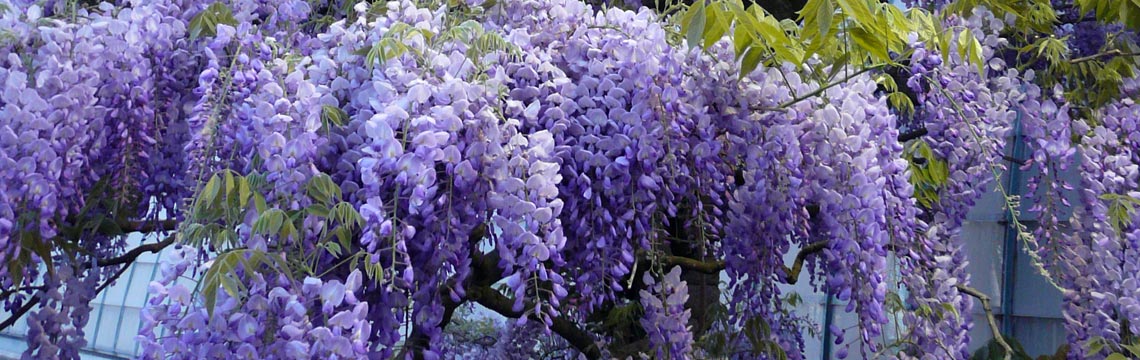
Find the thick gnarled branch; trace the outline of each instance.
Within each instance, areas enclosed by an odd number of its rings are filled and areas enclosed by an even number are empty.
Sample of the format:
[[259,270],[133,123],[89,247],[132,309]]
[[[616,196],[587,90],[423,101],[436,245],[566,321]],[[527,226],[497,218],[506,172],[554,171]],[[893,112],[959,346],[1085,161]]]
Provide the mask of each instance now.
[[[471,284],[489,286],[498,280],[488,274],[496,274],[498,258],[491,259],[481,254],[478,249],[478,244],[485,237],[487,228],[485,224],[480,224],[471,230],[468,240],[473,271],[471,276],[466,279],[465,288]],[[444,329],[450,323],[456,309],[467,301],[467,297],[462,297],[457,301],[446,294],[456,286],[456,279],[451,279],[438,290],[444,310],[440,323],[440,330]],[[423,350],[430,347],[430,338],[419,325],[414,325],[406,345],[397,357],[405,358],[408,351],[412,352],[414,360],[424,359]]]
[[811,243],[800,249],[791,268],[784,266],[783,268],[785,275],[784,281],[788,284],[794,284],[798,281],[799,275],[808,256],[819,252],[826,248],[828,241],[824,240]]
[[[726,266],[724,261],[703,261],[686,257],[670,255],[666,255],[658,258],[666,267],[679,266],[685,270],[694,271],[709,274],[716,274],[723,270]],[[826,248],[827,241],[823,240],[808,244],[802,248],[797,254],[792,266],[781,266],[785,275],[783,281],[788,284],[795,284],[798,280],[799,275],[808,256],[819,252]]]
[[117,257],[105,259],[101,259],[97,261],[98,266],[102,267],[133,263],[138,257],[147,252],[156,253],[175,243],[176,236],[172,235],[159,242],[155,243],[144,244],[130,250],[126,253]]
[[667,268],[678,266],[685,270],[695,271],[707,274],[716,274],[725,269],[725,261],[703,261],[687,257],[670,255],[665,255],[658,258]]
[[138,232],[144,233],[157,232],[173,231],[177,229],[179,222],[178,220],[168,219],[166,220],[140,221],[129,221],[119,224],[120,229],[125,233]]
[[928,129],[924,128],[920,128],[915,130],[904,133],[900,133],[896,139],[901,143],[920,138],[928,134]]
[[[558,334],[580,352],[590,359],[601,359],[601,351],[589,333],[577,326],[575,322],[559,316],[552,318],[551,330]],[[485,286],[475,286],[467,290],[468,297],[479,304],[508,318],[518,318],[524,316],[526,311],[534,309],[533,303],[528,303],[523,311],[513,311],[514,301],[508,298],[497,291]]]
[[[456,308],[467,301],[473,301],[506,317],[517,318],[523,316],[528,309],[533,309],[533,303],[527,305],[524,311],[513,311],[513,301],[489,287],[502,278],[502,270],[498,267],[499,257],[497,250],[483,254],[476,245],[486,236],[486,225],[480,225],[471,231],[469,238],[472,274],[464,283],[467,294],[457,302],[447,296],[442,296],[445,309],[440,327],[445,326],[450,322]],[[601,358],[601,352],[588,332],[578,327],[575,322],[561,317],[554,317],[550,329],[559,335],[583,354],[592,359]],[[416,359],[423,358],[421,350],[427,347],[428,337],[420,330],[414,328],[409,343]],[[440,289],[441,293],[448,289]],[[447,286],[456,285],[452,283]]]

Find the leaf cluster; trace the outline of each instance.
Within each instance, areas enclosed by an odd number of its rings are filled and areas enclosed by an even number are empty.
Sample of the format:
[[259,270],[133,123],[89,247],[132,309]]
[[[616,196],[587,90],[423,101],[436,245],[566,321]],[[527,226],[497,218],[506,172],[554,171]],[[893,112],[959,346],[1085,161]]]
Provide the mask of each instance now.
[[1098,21],[1105,23],[1118,22],[1131,29],[1140,30],[1140,0],[1076,0],[1075,2],[1080,9],[1081,13],[1094,13]]
[[[899,55],[909,52],[908,36],[913,32],[922,40],[929,40],[929,46],[942,45],[934,50],[948,50],[950,39],[961,32],[946,32],[932,14],[922,9],[902,9],[889,3],[867,0],[808,0],[799,13],[798,21],[779,20],[756,4],[747,7],[739,0],[714,0],[709,2],[697,2],[679,15],[679,24],[689,46],[702,46],[706,49],[731,31],[736,56],[742,62],[741,71],[745,75],[762,63],[768,66],[775,66],[785,63],[808,64],[810,58],[818,57],[820,66],[842,67],[849,64],[859,67],[895,62]],[[980,44],[973,36],[960,36],[960,50],[980,66]]]
[[[672,18],[680,28],[686,43],[692,47],[700,47],[705,51],[726,35],[730,35],[735,55],[740,64],[740,76],[744,77],[761,65],[778,68],[784,64],[796,64],[822,84],[845,82],[846,78],[837,77],[840,72],[879,69],[891,66],[902,68],[901,59],[908,59],[911,52],[910,36],[915,33],[928,49],[940,51],[946,58],[955,47],[962,59],[969,62],[982,72],[984,68],[981,43],[970,29],[944,29],[940,19],[923,9],[902,9],[889,3],[867,0],[808,0],[796,20],[779,20],[758,5],[745,6],[741,0],[714,0],[697,2]],[[893,81],[880,77],[879,84],[884,87],[889,103],[904,114],[913,112],[915,107],[911,99]]]
[[[248,290],[242,280],[254,272],[277,273],[286,275],[292,279],[302,276],[321,276],[347,263],[350,270],[362,267],[369,277],[378,280],[383,276],[383,267],[377,262],[371,261],[369,254],[358,246],[355,240],[364,225],[364,220],[353,205],[344,201],[341,188],[327,174],[317,174],[308,181],[303,190],[309,205],[300,209],[289,209],[288,204],[267,203],[264,193],[269,185],[264,176],[256,172],[243,176],[231,170],[223,170],[210,178],[194,198],[190,218],[180,230],[182,244],[207,248],[218,253],[209,266],[198,287],[208,312],[212,315],[217,298],[217,289],[223,289],[231,298],[244,299]],[[243,247],[237,235],[244,228],[252,235],[266,240],[266,246],[257,248]],[[340,260],[332,269],[318,269],[317,265],[322,256]],[[302,239],[317,238],[314,252],[302,247]],[[307,219],[322,224],[314,234],[304,225]],[[245,219],[252,219],[248,226]]]
[[932,208],[939,202],[941,189],[947,185],[949,177],[949,168],[947,162],[934,154],[928,143],[920,138],[907,145],[903,157],[909,162],[910,182],[914,187],[914,196],[920,205],[928,209]]
[[1140,342],[1135,339],[1129,339],[1132,341],[1122,341],[1116,344],[1098,336],[1090,338],[1085,344],[1085,348],[1088,349],[1088,354],[1100,354],[1105,352],[1109,353],[1105,360],[1122,360],[1140,358]]
[[1140,197],[1135,195],[1117,194],[1103,194],[1100,198],[1108,203],[1108,219],[1114,230],[1119,234],[1123,234],[1124,229],[1133,226],[1133,217],[1135,217],[1137,208],[1140,207]]
[[192,18],[188,25],[188,31],[190,39],[194,40],[200,37],[215,37],[217,25],[222,24],[233,26],[237,26],[237,20],[234,18],[232,10],[222,2],[218,1],[208,6]]
[[[426,61],[425,51],[429,50],[437,52],[455,44],[462,44],[466,49],[465,54],[468,60],[480,68],[482,60],[488,54],[499,53],[510,59],[516,59],[522,56],[522,50],[516,45],[511,43],[495,32],[486,31],[481,23],[475,20],[463,18],[479,12],[461,12],[450,18],[456,23],[438,34],[428,29],[414,26],[401,22],[394,23],[381,38],[371,46],[358,50],[357,54],[365,57],[365,64],[371,70],[375,64],[381,64],[411,52],[416,60],[422,63]],[[417,46],[411,44],[424,44]]]

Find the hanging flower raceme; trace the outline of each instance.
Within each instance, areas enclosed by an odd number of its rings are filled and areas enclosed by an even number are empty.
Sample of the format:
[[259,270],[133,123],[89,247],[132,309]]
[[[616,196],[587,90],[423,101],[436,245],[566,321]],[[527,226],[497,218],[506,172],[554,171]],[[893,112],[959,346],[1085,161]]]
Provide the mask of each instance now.
[[654,355],[658,358],[681,359],[689,359],[691,354],[693,339],[688,321],[690,316],[690,311],[684,306],[689,297],[686,283],[681,278],[681,270],[680,266],[675,266],[659,280],[656,280],[647,273],[644,279],[645,284],[648,290],[640,290],[640,301],[645,312],[641,321],[642,326],[648,334],[650,342],[656,350]]
[[[558,218],[562,206],[555,185],[560,182],[558,165],[553,162],[554,143],[550,133],[520,126],[526,116],[499,102],[498,92],[509,92],[514,69],[536,67],[534,58],[515,60],[507,56],[507,49],[480,49],[475,41],[485,32],[481,26],[442,28],[443,12],[389,2],[387,15],[370,22],[367,7],[357,6],[358,20],[353,24],[333,23],[328,32],[317,37],[323,46],[313,50],[309,77],[329,92],[321,102],[337,109],[348,123],[329,132],[330,142],[320,164],[358,205],[365,224],[359,246],[368,253],[368,261],[385,269],[383,281],[362,290],[363,296],[373,299],[371,312],[381,353],[391,353],[402,336],[400,328],[414,327],[416,336],[426,336],[424,353],[431,356],[438,348],[445,304],[466,296],[465,281],[470,274],[473,252],[485,256],[477,241],[490,234],[504,274],[517,280],[517,303],[539,299],[556,307],[565,293],[555,269],[561,265],[562,230]],[[392,38],[407,42],[389,58],[378,59],[361,55],[390,45]],[[553,288],[540,295],[535,282],[553,280]],[[549,305],[532,313],[549,321],[553,307]],[[491,231],[482,230],[487,222],[495,226]],[[495,109],[505,109],[501,119]],[[484,84],[475,81],[481,77],[488,79]]]
[[[860,335],[864,342],[877,336],[887,319],[883,307],[888,285],[884,277],[888,244],[892,237],[913,233],[915,224],[907,221],[906,212],[914,206],[910,196],[895,119],[881,99],[875,97],[875,83],[868,77],[856,77],[841,86],[823,92],[819,97],[793,103],[787,111],[755,111],[791,102],[796,94],[811,93],[818,85],[800,79],[787,68],[756,72],[745,78],[738,89],[708,86],[707,100],[718,111],[713,117],[729,136],[726,151],[739,157],[740,164],[743,176],[730,203],[728,230],[722,244],[734,302],[739,309],[736,320],[742,322],[755,317],[772,319],[771,328],[783,328],[796,317],[775,315],[785,312],[776,283],[787,281],[782,256],[797,247],[806,247],[815,242],[822,242],[825,248],[821,263],[827,272],[826,289],[848,303],[848,310],[859,314]],[[799,357],[802,340],[795,333],[774,335],[772,340],[782,345],[791,357]],[[808,263],[807,269],[821,269]]]
[[[369,304],[356,298],[363,280],[360,270],[352,272],[343,282],[338,280],[324,281],[318,278],[308,277],[298,282],[281,275],[267,277],[263,274],[246,269],[247,290],[239,300],[221,292],[211,313],[197,302],[193,286],[177,279],[191,270],[199,254],[193,248],[183,247],[174,251],[162,265],[161,278],[150,285],[151,298],[142,314],[143,321],[139,338],[144,359],[157,358],[191,359],[205,357],[278,358],[358,358],[368,356],[371,323],[367,318]],[[155,332],[165,332],[167,336],[155,337]]]
[[[316,66],[309,57],[294,58],[271,51],[269,44],[281,46],[287,54],[291,46],[263,36],[246,22],[235,27],[219,24],[217,34],[205,47],[209,63],[198,78],[202,98],[190,114],[192,137],[187,153],[200,157],[187,176],[213,179],[188,212],[183,241],[208,243],[208,251],[200,252],[184,246],[163,264],[163,277],[150,285],[153,296],[144,311],[144,323],[138,338],[143,347],[144,358],[157,357],[196,358],[202,356],[276,357],[281,358],[316,357],[359,358],[371,352],[372,323],[366,319],[371,307],[362,295],[362,272],[358,269],[338,279],[320,278],[331,268],[321,266],[348,249],[325,252],[328,233],[337,225],[348,226],[355,211],[342,205],[340,189],[328,187],[318,166],[318,152],[327,140],[319,134],[329,89],[309,81],[308,75]],[[200,276],[204,284],[199,292],[177,280],[184,276]],[[296,276],[296,264],[289,261],[304,261],[308,276]],[[201,195],[216,196],[218,187],[225,186],[223,203]],[[204,228],[220,229],[202,240]],[[219,211],[226,204],[237,204],[236,208]],[[227,67],[218,66],[221,59],[230,60]],[[177,334],[170,340],[162,334]]]
[[[1095,118],[1100,123],[1092,127],[1084,120],[1075,124],[1073,131],[1084,135],[1077,146],[1080,163],[1080,190],[1075,194],[1079,200],[1069,223],[1072,227],[1071,233],[1061,235],[1068,245],[1060,256],[1067,271],[1062,272],[1063,300],[1069,342],[1076,344],[1088,344],[1091,338],[1100,338],[1109,344],[1128,343],[1136,340],[1125,335],[1140,333],[1140,309],[1137,305],[1140,292],[1137,288],[1137,258],[1140,247],[1140,233],[1137,226],[1138,213],[1126,211],[1129,202],[1140,200],[1140,131],[1137,121],[1140,117],[1140,108],[1130,100],[1122,100],[1105,106]],[[1090,354],[1086,346],[1075,346],[1070,351],[1071,356],[1100,356],[1104,354]]]
[[998,53],[1009,42],[998,35],[1007,24],[980,7],[969,18],[957,21],[972,30],[958,35],[979,34],[980,56],[986,75],[979,75],[974,64],[964,59],[956,49],[945,49],[950,55],[945,57],[918,44],[912,56],[908,84],[919,96],[915,125],[924,127],[929,133],[920,140],[929,146],[931,158],[922,158],[926,162],[944,166],[945,179],[934,185],[937,196],[920,215],[924,222],[914,236],[901,238],[901,249],[911,249],[901,260],[904,275],[903,282],[910,294],[908,301],[915,308],[934,308],[947,304],[957,310],[933,317],[910,314],[906,320],[916,334],[918,348],[927,353],[947,353],[952,357],[968,357],[968,331],[972,326],[969,317],[955,314],[968,314],[973,302],[956,287],[969,285],[965,256],[961,250],[964,245],[960,232],[967,213],[973,205],[1004,167],[1002,156],[1007,134],[1015,121],[1019,104],[1037,95],[1026,91],[1025,79],[1016,69],[1009,69]]
[[[178,110],[160,96],[180,89],[181,84],[161,81],[170,57],[184,45],[186,23],[180,3],[159,1],[118,6],[106,3],[90,8],[69,8],[65,15],[51,4],[17,4],[0,14],[0,82],[5,86],[0,98],[0,209],[0,263],[7,264],[0,272],[0,282],[6,290],[35,285],[39,289],[30,298],[19,295],[4,299],[4,309],[11,311],[33,305],[40,306],[28,318],[30,330],[28,355],[39,357],[75,357],[85,344],[84,331],[91,308],[88,304],[101,284],[118,268],[100,268],[96,260],[121,255],[124,237],[113,231],[107,233],[88,223],[96,211],[107,219],[128,218],[149,219],[175,202],[162,187],[170,172],[157,173],[152,161],[174,146],[159,140],[174,131],[167,129]],[[68,239],[77,251],[74,257],[50,251],[65,233],[69,234],[80,228],[81,238]],[[155,199],[161,204],[157,208],[150,205]]]
[[[700,113],[685,101],[694,95],[685,92],[680,67],[687,55],[684,49],[669,47],[664,30],[647,8],[637,13],[613,9],[597,13],[577,2],[506,2],[504,18],[497,19],[511,40],[528,40],[518,45],[542,60],[537,67],[516,69],[510,96],[524,120],[523,127],[529,131],[550,128],[561,165],[560,199],[565,203],[560,222],[567,228],[567,265],[585,295],[580,302],[588,311],[614,299],[614,293],[621,291],[639,253],[652,250],[654,244],[662,244],[653,229],[669,222],[677,213],[683,197],[688,198],[693,212],[703,211],[705,201],[719,201],[723,188],[711,192],[698,189],[690,172],[691,161],[684,149],[692,145],[686,137],[698,131],[688,115]],[[711,193],[712,200],[699,197]],[[701,185],[715,188],[711,181]]]

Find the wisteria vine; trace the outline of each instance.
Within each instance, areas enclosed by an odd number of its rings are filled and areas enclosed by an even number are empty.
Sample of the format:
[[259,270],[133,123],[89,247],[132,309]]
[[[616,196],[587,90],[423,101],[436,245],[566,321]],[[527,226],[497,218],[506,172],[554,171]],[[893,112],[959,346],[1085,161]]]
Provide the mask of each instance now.
[[[139,0],[114,2],[8,1],[0,9],[0,270],[4,310],[27,318],[28,358],[76,358],[83,347],[91,299],[115,280],[140,252],[166,249],[158,279],[151,283],[138,337],[143,358],[443,358],[532,354],[539,336],[556,335],[579,356],[687,359],[712,356],[703,336],[723,330],[734,358],[804,358],[803,320],[778,286],[805,277],[858,318],[854,339],[834,328],[839,357],[888,353],[900,358],[967,358],[972,303],[961,232],[967,213],[988,188],[1001,186],[1007,137],[1020,128],[1032,155],[1014,165],[1037,170],[1027,183],[1040,227],[1018,233],[1044,274],[1062,290],[1072,357],[1106,355],[1136,341],[1140,328],[1137,252],[1140,246],[1140,122],[1131,81],[1116,101],[1086,112],[1061,87],[1042,86],[1033,67],[1016,67],[1014,17],[1001,18],[982,7],[938,24],[956,33],[953,46],[935,47],[912,35],[895,69],[807,61],[766,66],[738,53],[743,33],[725,29],[700,45],[680,35],[674,21],[650,9],[597,8],[577,0],[390,2],[224,0],[214,3]],[[445,327],[471,302],[514,319],[492,347],[455,346]],[[727,322],[709,327],[695,295],[708,287],[685,276],[724,272]],[[884,343],[884,332],[900,311],[907,334],[897,343]],[[903,87],[913,99],[913,112],[894,106],[887,87]],[[130,250],[125,235],[156,232],[162,240]],[[1101,31],[1080,24],[1058,29],[1061,35]],[[901,264],[901,280],[886,276],[892,257]],[[1111,345],[1095,355],[1084,345],[1098,339]],[[1004,193],[1015,224],[1020,202]],[[1103,40],[1075,53],[1094,57]],[[1079,171],[1079,183],[1066,183],[1066,172]],[[900,84],[885,86],[885,78],[900,74]],[[790,268],[783,257],[799,253]]]

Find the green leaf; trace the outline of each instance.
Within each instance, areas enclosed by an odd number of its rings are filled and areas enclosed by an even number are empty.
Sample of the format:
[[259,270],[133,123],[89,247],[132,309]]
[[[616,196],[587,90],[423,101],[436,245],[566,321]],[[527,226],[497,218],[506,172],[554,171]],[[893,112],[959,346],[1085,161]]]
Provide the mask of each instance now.
[[969,28],[967,28],[960,31],[957,41],[958,52],[962,60],[975,65],[978,69],[978,72],[981,76],[985,74],[982,56],[982,48],[980,43]]
[[746,22],[738,22],[734,30],[733,39],[735,55],[738,59],[743,56],[748,49],[753,45],[753,37],[751,34],[751,28],[746,25]]
[[896,91],[888,94],[887,98],[892,107],[904,115],[913,114],[915,110],[914,105],[910,98],[905,93]]
[[342,195],[340,187],[326,174],[322,173],[318,173],[307,182],[307,194],[315,201],[326,204],[331,204],[341,199]]
[[217,300],[217,290],[222,287],[231,297],[240,298],[240,293],[238,285],[236,285],[237,269],[243,258],[244,250],[235,250],[223,253],[216,258],[206,272],[201,280],[202,294],[206,309],[209,317],[212,318]]
[[889,60],[890,58],[887,44],[881,36],[867,31],[861,28],[854,28],[849,30],[852,38],[859,47],[867,51],[877,59],[882,60]]
[[880,6],[885,10],[887,14],[886,18],[887,30],[893,35],[888,43],[893,51],[900,52],[904,52],[908,44],[908,40],[909,34],[917,30],[901,9],[890,4],[884,3]]
[[291,237],[298,238],[300,234],[294,224],[297,219],[294,216],[297,214],[293,214],[295,215],[286,217],[286,221],[283,222],[279,233],[281,239],[288,239]]
[[227,249],[239,243],[239,236],[233,229],[225,228],[214,233],[212,239],[211,245],[217,249]]
[[1125,2],[1119,5],[1119,21],[1130,28],[1136,29],[1140,28],[1140,4],[1135,4],[1131,2]]
[[821,37],[826,37],[830,32],[833,20],[835,10],[834,5],[830,0],[820,0],[820,4],[817,13],[817,18],[819,33]]
[[1104,348],[1105,344],[1105,339],[1102,337],[1091,337],[1086,343],[1086,347],[1089,349],[1088,354],[1096,354],[1100,352]]
[[1113,353],[1106,357],[1105,360],[1128,360],[1128,359],[1125,355],[1118,353]]
[[882,86],[886,92],[897,92],[898,88],[896,83],[893,77],[888,74],[880,74],[875,77],[875,82]]
[[310,205],[310,206],[306,208],[309,214],[315,216],[324,218],[328,218],[330,215],[330,209],[322,203],[314,203]]
[[329,254],[335,257],[339,257],[341,253],[342,249],[338,243],[334,242],[323,242],[320,246],[326,250]]
[[398,33],[399,25],[408,26],[404,23],[396,23],[382,38],[367,51],[365,61],[368,69],[371,70],[376,63],[383,63],[389,60],[393,59],[402,55],[408,50],[407,46],[392,36]]
[[247,206],[252,195],[252,188],[250,184],[247,179],[243,177],[240,180],[238,184],[237,197],[238,206],[243,208]]
[[18,256],[11,258],[6,265],[13,283],[14,284],[22,284],[23,280],[23,268],[28,262],[26,252],[20,252],[22,253]]
[[934,43],[935,41],[941,34],[939,30],[940,22],[936,25],[932,17],[929,13],[922,11],[908,11],[905,15],[911,25],[915,26],[914,31],[916,31],[920,40],[929,43]]
[[950,41],[954,33],[947,31],[943,31],[943,29],[940,22],[936,22],[936,28],[938,36],[939,45],[939,49],[941,53],[943,58],[943,62],[948,62],[950,54]]
[[181,241],[191,246],[200,246],[209,236],[208,230],[205,225],[198,223],[189,223],[181,230]]
[[831,67],[828,72],[824,79],[830,80],[835,79],[838,74],[843,71],[846,66],[850,60],[850,53],[844,52],[837,58],[836,58],[832,64],[830,64]]
[[1108,203],[1108,208],[1107,213],[1109,222],[1118,234],[1122,234],[1125,229],[1133,225],[1132,219],[1137,207],[1140,207],[1140,199],[1127,195],[1110,193],[1101,195],[1100,198]]
[[718,4],[707,8],[708,19],[704,33],[703,47],[707,50],[709,48],[722,38],[729,28],[730,24],[726,23],[725,18],[731,15],[722,9],[720,5]]
[[811,44],[808,53],[813,53],[822,47],[824,43],[829,41],[828,37],[831,32],[835,10],[835,4],[830,0],[808,0],[799,12],[803,25],[802,38]]
[[261,213],[253,224],[252,229],[253,234],[272,235],[278,234],[282,229],[283,224],[286,222],[287,216],[281,209],[274,208]]
[[347,249],[351,248],[352,235],[348,228],[343,226],[337,228],[334,233],[339,243],[342,248]]
[[357,228],[363,227],[364,223],[364,219],[350,203],[346,202],[341,202],[333,207],[331,214],[335,220],[341,224],[348,226],[354,226]]
[[258,172],[253,172],[246,175],[246,179],[252,191],[257,191],[268,184],[265,175]]
[[771,47],[775,49],[788,45],[788,37],[781,25],[775,18],[767,15],[755,19],[755,28],[763,41]]
[[210,205],[217,199],[221,192],[221,178],[215,174],[207,181],[198,198],[200,204]]
[[224,192],[225,196],[225,204],[226,209],[241,212],[248,203],[249,198],[252,194],[249,184],[245,177],[237,174],[232,171],[227,171],[225,176],[226,188]]
[[1131,343],[1133,344],[1128,344],[1122,345],[1132,356],[1135,360],[1135,358],[1140,358],[1140,343]]
[[188,27],[190,39],[194,40],[201,36],[204,32],[209,36],[213,36],[213,30],[209,30],[208,18],[206,12],[204,11],[197,15],[189,22]]
[[889,311],[894,312],[901,311],[905,309],[904,304],[899,294],[895,291],[891,291],[886,294],[884,305]]
[[234,172],[230,171],[223,171],[224,175],[224,180],[225,187],[223,192],[227,194],[235,190],[236,186]]
[[333,127],[340,127],[346,125],[348,122],[348,114],[338,107],[330,105],[323,105],[321,115],[322,124],[326,129],[330,129]]
[[985,70],[985,63],[983,57],[983,50],[981,45],[978,39],[971,37],[971,41],[970,43],[971,49],[969,57],[969,61],[974,64],[978,68],[978,73],[984,77],[986,73]]
[[695,4],[690,8],[693,13],[692,18],[689,20],[687,29],[685,29],[686,35],[687,46],[694,47],[700,46],[700,41],[703,37],[703,34],[707,20],[706,15],[706,9],[705,0],[697,0]]
[[237,22],[233,15],[232,11],[228,6],[221,2],[215,2],[193,17],[188,25],[188,30],[191,41],[203,36],[212,37],[216,35],[216,25],[223,24],[237,27]]
[[363,266],[365,270],[365,274],[371,279],[373,279],[374,283],[379,284],[383,280],[383,276],[384,268],[379,261],[374,261],[372,253],[364,253],[365,261],[363,262]]
[[264,196],[258,193],[253,193],[252,200],[256,210],[259,212],[263,212],[268,208],[268,204],[264,198]]
[[945,303],[941,303],[941,307],[942,307],[944,312],[948,312],[954,315],[955,319],[960,317],[960,315],[957,309],[953,304],[943,302]]
[[753,46],[748,49],[744,55],[741,61],[740,77],[742,78],[748,75],[757,68],[763,56],[763,52],[760,48]]
[[837,0],[838,3],[843,12],[849,16],[855,23],[862,27],[876,22],[876,18],[866,1],[862,0]]
[[910,181],[914,188],[915,199],[924,207],[931,208],[939,199],[939,191],[947,184],[949,174],[948,167],[945,161],[935,156],[927,143],[923,140],[919,139],[907,147],[904,157],[908,160],[911,173]]
[[21,241],[21,245],[24,249],[29,250],[43,261],[45,266],[51,271],[54,269],[52,256],[51,255],[52,247],[48,242],[44,241],[38,231],[24,231],[20,237]]

